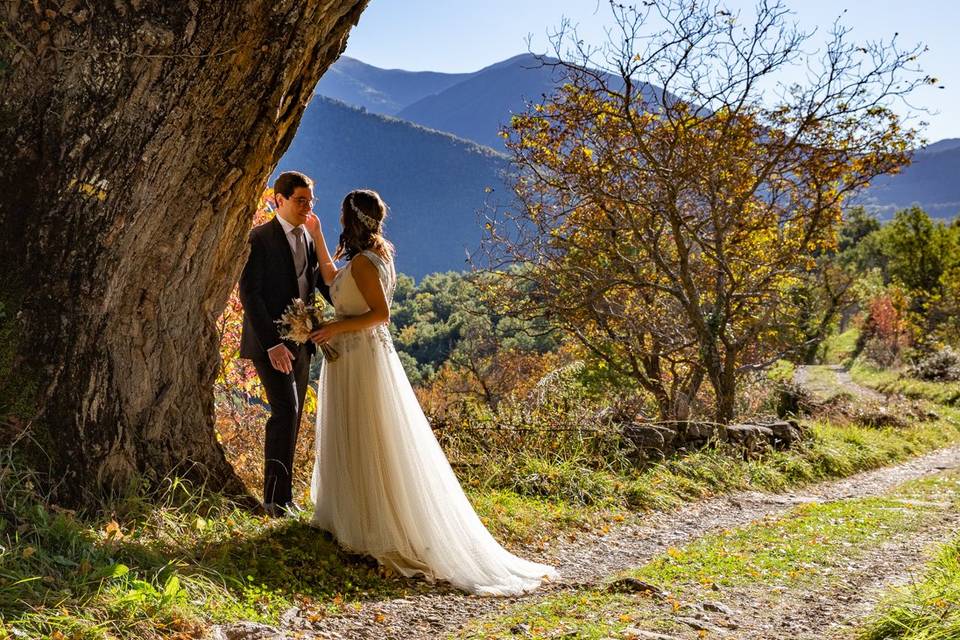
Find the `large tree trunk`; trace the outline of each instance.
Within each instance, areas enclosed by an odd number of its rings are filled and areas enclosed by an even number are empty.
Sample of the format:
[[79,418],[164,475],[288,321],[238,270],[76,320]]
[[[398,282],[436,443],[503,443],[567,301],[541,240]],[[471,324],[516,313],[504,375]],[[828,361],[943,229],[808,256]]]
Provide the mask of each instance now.
[[339,55],[368,0],[257,0],[204,2],[189,0],[6,1],[0,43],[0,230],[0,266],[5,277],[0,287],[0,408],[8,440],[19,428],[23,450],[53,478],[60,501],[87,505],[106,491],[124,491],[141,478],[151,481],[176,473],[231,492],[243,491],[217,443],[213,427],[212,384],[218,368],[216,320],[245,260],[247,234],[258,194],[290,140],[319,77]]

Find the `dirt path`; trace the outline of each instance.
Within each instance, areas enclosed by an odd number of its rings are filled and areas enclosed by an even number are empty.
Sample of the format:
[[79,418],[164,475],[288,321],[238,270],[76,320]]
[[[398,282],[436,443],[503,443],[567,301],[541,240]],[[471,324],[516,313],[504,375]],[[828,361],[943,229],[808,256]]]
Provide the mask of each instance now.
[[795,589],[764,598],[752,590],[724,593],[724,600],[740,610],[734,617],[739,627],[727,633],[722,637],[731,639],[786,638],[793,640],[854,640],[858,626],[874,609],[880,598],[889,587],[907,583],[919,577],[923,564],[931,559],[930,554],[955,532],[960,522],[960,513],[948,508],[937,517],[927,521],[921,530],[898,536],[885,544],[867,549],[865,553],[854,559],[846,559],[834,571],[843,575],[833,586],[812,590]]
[[807,389],[822,399],[828,399],[839,393],[847,393],[859,400],[872,401],[883,401],[887,396],[875,390],[861,385],[853,381],[849,372],[840,365],[798,365],[795,370],[793,379],[794,383]]
[[[746,525],[764,516],[780,514],[801,503],[879,495],[906,481],[947,469],[960,468],[960,446],[941,450],[896,466],[884,468],[782,494],[742,492],[687,505],[676,511],[642,515],[611,530],[606,534],[584,534],[544,550],[528,549],[517,550],[522,556],[556,565],[563,579],[527,596],[508,598],[482,598],[440,588],[403,599],[367,602],[356,612],[311,622],[297,617],[295,611],[286,617],[284,630],[248,624],[230,625],[214,629],[214,639],[251,639],[280,637],[433,639],[456,633],[467,622],[478,617],[495,615],[519,602],[533,602],[546,596],[599,584],[615,572],[641,565],[669,548],[682,546],[709,532]],[[782,606],[742,612],[741,631],[725,631],[723,637],[763,638],[767,637],[824,638],[824,629],[842,619],[851,620],[868,611],[872,602],[864,593],[877,593],[888,581],[902,576],[921,559],[925,539],[923,535],[913,537],[894,548],[879,547],[860,559],[861,567],[852,567],[846,590],[783,602]],[[940,529],[932,527],[929,536],[943,535]],[[955,528],[960,518],[943,524]],[[776,635],[763,635],[777,628]]]

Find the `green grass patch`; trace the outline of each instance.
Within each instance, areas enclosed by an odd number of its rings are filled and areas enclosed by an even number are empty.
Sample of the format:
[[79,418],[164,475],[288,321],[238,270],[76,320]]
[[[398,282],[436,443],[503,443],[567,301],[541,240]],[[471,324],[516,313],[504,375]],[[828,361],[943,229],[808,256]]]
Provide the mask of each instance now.
[[191,638],[210,623],[242,619],[274,624],[287,608],[298,605],[308,616],[324,616],[361,599],[391,597],[409,593],[409,583],[390,577],[360,559],[346,555],[303,521],[270,520],[243,512],[216,495],[196,495],[188,485],[175,480],[163,495],[116,505],[100,518],[84,518],[38,501],[30,475],[18,472],[7,458],[0,466],[0,488],[4,491],[0,527],[0,628],[15,637],[47,637],[59,633],[69,638],[168,637],[179,633]]
[[746,527],[709,534],[682,548],[672,548],[645,565],[610,578],[610,583],[626,577],[639,579],[668,591],[668,597],[657,602],[645,595],[617,593],[602,587],[551,597],[537,603],[518,606],[505,615],[473,623],[461,637],[471,638],[510,637],[511,629],[524,624],[533,638],[551,638],[575,629],[578,638],[618,637],[628,625],[662,632],[678,625],[669,618],[693,601],[718,598],[714,586],[720,587],[720,594],[731,588],[751,586],[775,600],[783,589],[815,588],[843,580],[849,560],[860,555],[868,548],[919,529],[929,519],[960,504],[960,479],[953,473],[907,482],[886,496],[799,505],[783,516],[766,518]]
[[860,333],[858,328],[854,327],[842,333],[838,334],[834,334],[825,339],[820,347],[819,354],[820,361],[826,364],[837,364],[848,366],[852,360],[856,352],[856,344]]
[[577,504],[549,498],[524,496],[509,490],[492,490],[488,491],[469,491],[468,495],[483,523],[498,540],[506,540],[526,543],[545,542],[552,540],[571,530],[590,530],[612,521],[622,521],[630,514],[622,509],[586,509]]
[[851,377],[860,384],[871,387],[885,393],[898,393],[911,398],[927,400],[940,404],[950,406],[960,406],[960,382],[947,382],[927,381],[909,377],[898,371],[878,369],[858,360],[850,369]]
[[665,461],[629,480],[624,486],[624,498],[633,509],[648,510],[670,508],[691,500],[743,489],[781,491],[813,482],[845,476],[899,462],[960,441],[960,420],[951,415],[957,412],[942,407],[941,413],[946,413],[943,420],[914,424],[906,428],[874,428],[821,422],[810,424],[808,437],[794,448],[783,451],[770,451],[758,460],[746,460],[736,457],[736,453],[722,448],[697,451],[680,458]]
[[929,565],[923,578],[915,583],[893,591],[878,607],[871,620],[861,631],[860,636],[863,640],[952,640],[960,637],[960,535],[942,548],[937,556]]

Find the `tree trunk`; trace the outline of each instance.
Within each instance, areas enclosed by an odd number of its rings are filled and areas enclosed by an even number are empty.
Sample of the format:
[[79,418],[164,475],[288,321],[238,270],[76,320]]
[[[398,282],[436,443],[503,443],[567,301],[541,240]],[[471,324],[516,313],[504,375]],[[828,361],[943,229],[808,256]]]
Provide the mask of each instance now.
[[213,428],[213,383],[218,367],[216,321],[245,261],[247,233],[260,189],[290,141],[319,76],[338,57],[368,0],[247,0],[240,2],[183,0],[17,1],[5,2],[0,47],[0,139],[5,150],[0,160],[0,266],[7,278],[0,286],[0,405],[7,440],[17,436],[23,452],[54,481],[58,501],[90,505],[106,492],[123,492],[136,483],[178,474],[236,494],[244,489],[224,458]]

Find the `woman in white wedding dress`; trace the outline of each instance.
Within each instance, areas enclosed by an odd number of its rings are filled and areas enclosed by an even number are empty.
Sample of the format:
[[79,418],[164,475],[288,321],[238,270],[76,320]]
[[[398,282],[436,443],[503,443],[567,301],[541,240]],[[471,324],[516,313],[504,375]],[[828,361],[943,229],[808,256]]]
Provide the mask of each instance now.
[[[315,505],[312,524],[332,533],[346,550],[371,555],[384,565],[406,576],[422,575],[429,581],[444,580],[467,592],[485,595],[514,595],[535,589],[544,581],[560,577],[553,567],[525,560],[506,551],[486,530],[466,497],[421,408],[402,367],[387,326],[396,277],[393,265],[393,249],[381,233],[387,209],[377,192],[356,190],[345,196],[341,212],[342,235],[333,260],[328,253],[318,219],[312,214],[306,225],[314,240],[324,281],[328,284],[338,320],[313,333],[314,343],[327,342],[341,354],[337,360],[323,363],[318,388],[316,447],[311,496]],[[337,270],[333,261],[344,257],[349,263]]]

